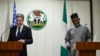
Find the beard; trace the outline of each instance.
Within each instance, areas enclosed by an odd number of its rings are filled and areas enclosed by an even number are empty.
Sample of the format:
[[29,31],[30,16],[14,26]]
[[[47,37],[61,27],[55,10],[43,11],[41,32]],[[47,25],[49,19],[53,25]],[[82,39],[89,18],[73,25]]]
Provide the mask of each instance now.
[[79,27],[81,25],[79,24],[74,24],[75,27]]

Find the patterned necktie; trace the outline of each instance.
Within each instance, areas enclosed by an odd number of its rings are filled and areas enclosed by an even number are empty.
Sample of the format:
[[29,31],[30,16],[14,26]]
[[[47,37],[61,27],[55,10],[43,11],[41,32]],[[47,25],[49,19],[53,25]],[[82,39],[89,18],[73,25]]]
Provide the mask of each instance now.
[[18,27],[17,37],[21,36],[20,35],[20,27]]

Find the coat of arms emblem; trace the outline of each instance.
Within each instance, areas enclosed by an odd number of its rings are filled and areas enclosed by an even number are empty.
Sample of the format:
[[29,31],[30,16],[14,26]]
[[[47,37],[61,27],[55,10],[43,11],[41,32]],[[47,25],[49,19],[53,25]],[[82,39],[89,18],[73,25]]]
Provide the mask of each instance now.
[[27,23],[32,29],[39,30],[41,29],[46,25],[47,21],[47,17],[45,13],[43,11],[39,10],[34,10],[28,14],[27,19]]

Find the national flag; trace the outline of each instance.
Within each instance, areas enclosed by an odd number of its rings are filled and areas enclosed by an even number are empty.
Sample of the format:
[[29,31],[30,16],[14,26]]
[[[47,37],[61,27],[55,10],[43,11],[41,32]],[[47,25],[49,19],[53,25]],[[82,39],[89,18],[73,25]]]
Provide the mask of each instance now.
[[15,26],[16,24],[16,4],[14,0],[13,12],[13,20],[12,25]]
[[7,41],[9,35],[10,27],[10,20],[9,13],[10,15],[9,10],[9,0],[7,0],[7,10],[6,21],[5,26],[5,30],[2,34],[2,35],[5,34],[3,40],[3,41]]
[[68,56],[68,52],[65,45],[65,40],[64,39],[66,34],[67,28],[67,19],[66,6],[66,0],[64,0],[64,2],[63,13],[62,26],[62,31],[61,44],[61,51],[60,56]]

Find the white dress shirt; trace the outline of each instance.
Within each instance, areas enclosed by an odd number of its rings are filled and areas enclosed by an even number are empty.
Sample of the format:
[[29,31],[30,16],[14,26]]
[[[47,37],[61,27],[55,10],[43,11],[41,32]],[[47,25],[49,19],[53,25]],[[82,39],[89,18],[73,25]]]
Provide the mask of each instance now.
[[[23,28],[23,24],[20,28],[20,34]],[[17,25],[16,35],[17,37],[18,29],[19,27]]]

